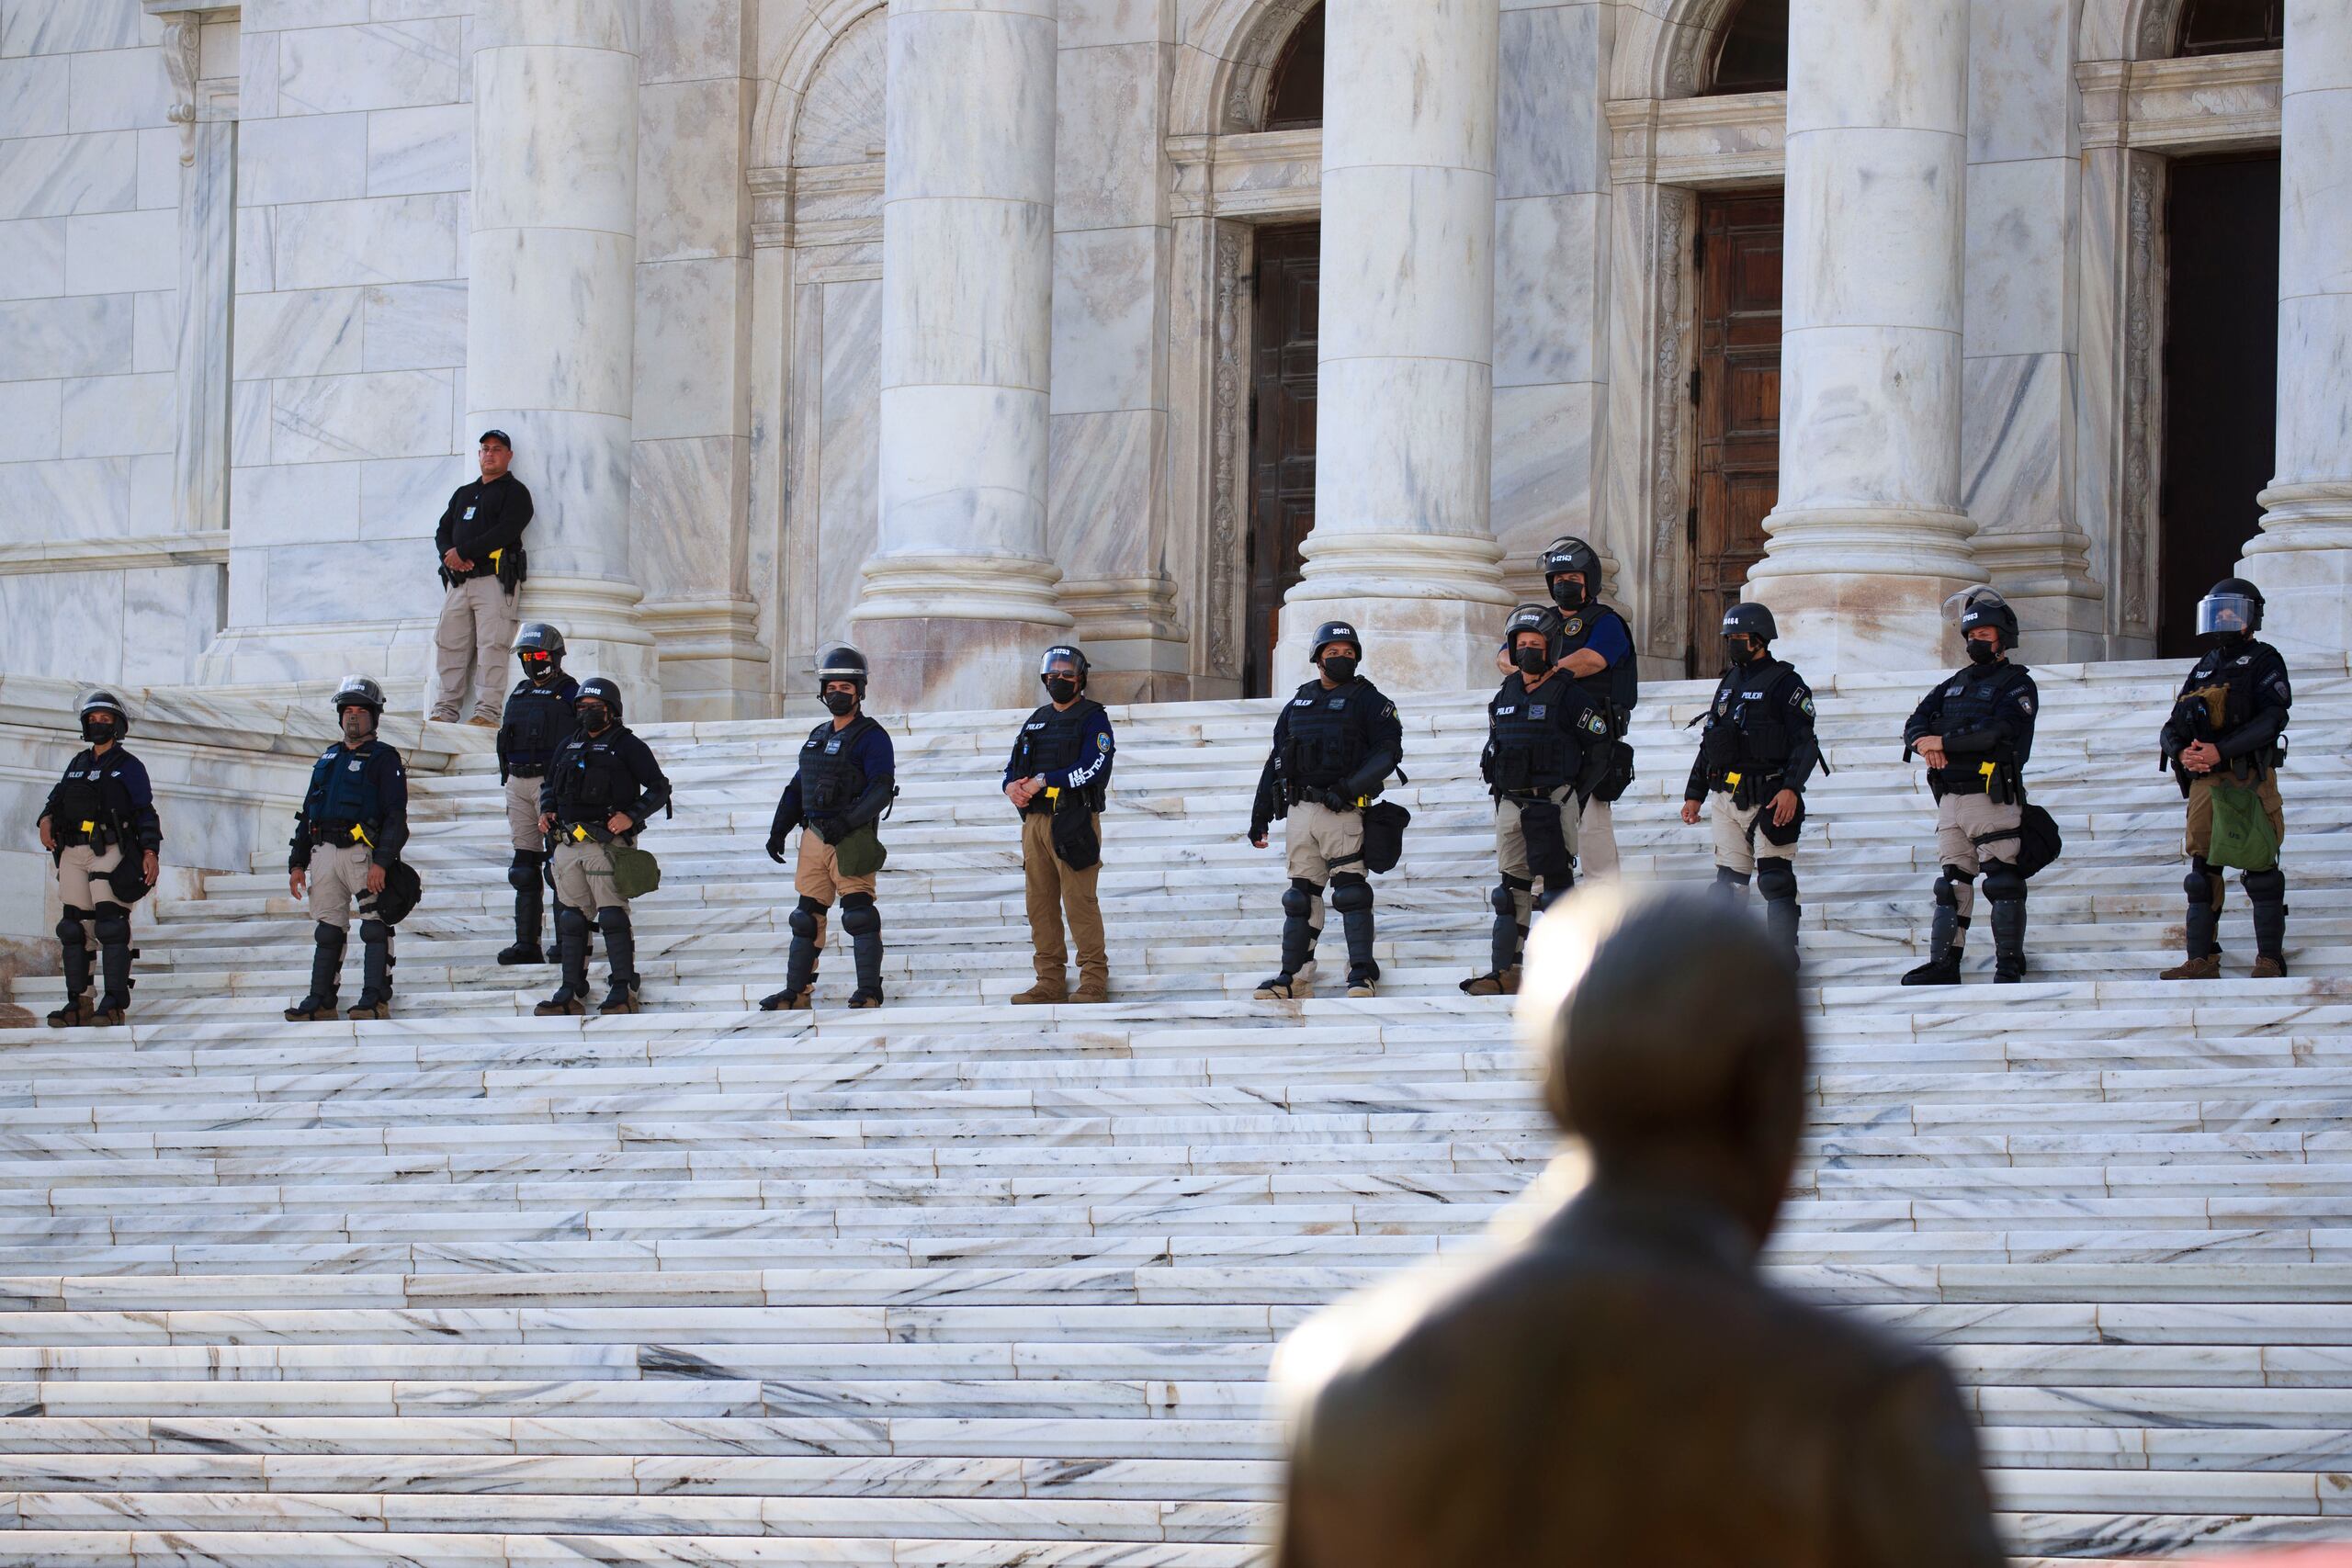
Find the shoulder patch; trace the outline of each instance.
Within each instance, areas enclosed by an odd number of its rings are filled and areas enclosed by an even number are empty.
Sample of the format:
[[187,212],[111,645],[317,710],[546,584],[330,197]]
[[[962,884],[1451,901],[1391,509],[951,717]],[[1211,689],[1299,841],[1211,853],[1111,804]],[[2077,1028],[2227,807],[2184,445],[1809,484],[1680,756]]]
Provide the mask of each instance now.
[[1097,734],[1097,752],[1107,754],[1110,750],[1113,743],[1111,735],[1106,731]]
[[1815,708],[1814,699],[1810,694],[1801,692],[1796,705],[1802,712],[1810,717],[1815,716]]
[[2028,714],[2033,714],[2036,705],[2034,698],[2029,694],[2020,694],[2018,699],[2018,705]]
[[1589,733],[1598,736],[1605,736],[1608,732],[1608,726],[1605,717],[1596,711],[1588,709],[1582,718],[1582,726]]

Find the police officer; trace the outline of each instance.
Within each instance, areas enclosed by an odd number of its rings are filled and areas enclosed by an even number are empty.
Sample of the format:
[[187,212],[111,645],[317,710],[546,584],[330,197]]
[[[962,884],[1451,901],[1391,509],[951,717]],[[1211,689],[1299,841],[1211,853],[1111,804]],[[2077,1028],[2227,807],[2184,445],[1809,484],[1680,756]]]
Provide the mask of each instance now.
[[[2229,578],[2217,582],[2199,604],[2198,635],[2208,647],[2187,678],[2161,736],[2162,753],[2188,799],[2185,852],[2189,858],[2185,962],[2162,973],[2165,979],[2208,979],[2220,977],[2219,919],[2224,898],[2223,872],[2206,859],[2212,843],[2212,791],[2223,778],[2253,789],[2276,837],[2284,840],[2283,807],[2277,780],[2292,696],[2286,663],[2277,649],[2253,637],[2262,625],[2265,601],[2258,588],[2244,579]],[[2275,863],[2267,870],[2242,872],[2242,884],[2251,902],[2257,953],[2251,974],[2257,979],[2286,976],[2283,944],[2287,912],[2284,874]]]
[[1996,982],[2016,983],[2026,976],[2026,881],[2018,865],[2022,852],[2023,772],[2030,758],[2038,710],[2038,690],[2030,673],[2007,657],[2017,645],[2019,626],[2012,608],[1988,588],[1961,595],[1960,624],[1970,663],[1928,692],[1905,725],[1905,748],[1927,762],[1928,785],[1938,803],[1937,848],[1942,869],[1934,887],[1935,907],[1927,961],[1903,976],[1904,985],[1956,985],[1974,899],[1973,878],[1982,872],[1994,928]]
[[[112,1026],[125,1022],[131,987],[130,907],[158,875],[161,832],[144,765],[121,744],[130,727],[126,708],[113,693],[101,689],[85,694],[77,711],[85,748],[75,755],[48,796],[38,822],[40,842],[52,855],[62,913],[58,927],[66,991],[66,1005],[46,1015],[52,1029],[89,1023]],[[92,940],[96,943],[105,989],[96,1009],[90,1007]]]
[[377,682],[356,674],[345,678],[333,698],[343,739],[322,753],[313,769],[290,842],[289,889],[295,899],[306,899],[316,927],[309,995],[284,1012],[288,1021],[332,1019],[336,1008],[340,973],[354,902],[362,917],[363,965],[361,996],[346,1015],[352,1019],[388,1018],[391,998],[392,928],[377,917],[377,899],[409,836],[405,772],[399,753],[377,737],[385,700]]
[[453,723],[467,694],[470,669],[475,699],[469,724],[491,728],[498,725],[498,694],[504,654],[514,635],[518,591],[526,575],[526,553],[519,542],[534,513],[529,490],[511,473],[512,442],[503,430],[485,430],[478,443],[479,479],[456,490],[436,526],[435,542],[446,598],[435,626],[436,688],[431,709],[433,719]]
[[604,940],[609,972],[608,990],[599,1008],[605,1014],[639,1011],[633,934],[627,900],[616,886],[611,851],[615,844],[632,847],[648,819],[671,803],[672,787],[645,742],[624,726],[623,698],[616,681],[594,675],[580,685],[573,705],[575,728],[558,748],[539,785],[539,829],[556,839],[552,863],[558,903],[555,919],[562,980],[552,997],[534,1009],[537,1016],[582,1015],[588,988],[587,964],[591,922]]
[[1768,606],[1740,603],[1728,607],[1720,629],[1727,665],[1711,704],[1686,790],[1681,817],[1686,825],[1698,822],[1702,803],[1715,795],[1710,809],[1717,885],[1742,899],[1752,879],[1764,897],[1767,923],[1794,961],[1801,914],[1793,860],[1804,814],[1803,791],[1822,757],[1816,735],[1814,694],[1792,664],[1774,659],[1769,649],[1778,631]]
[[1313,954],[1323,923],[1322,897],[1328,882],[1332,907],[1341,914],[1349,959],[1347,995],[1364,998],[1375,994],[1374,894],[1363,867],[1363,813],[1402,758],[1401,727],[1393,704],[1359,672],[1363,644],[1351,624],[1333,620],[1318,626],[1309,654],[1319,676],[1299,687],[1277,718],[1271,752],[1257,787],[1247,836],[1255,848],[1266,848],[1270,820],[1284,817],[1286,868],[1292,883],[1283,897],[1282,971],[1255,989],[1258,999],[1294,999],[1311,995]]
[[540,964],[547,961],[542,946],[545,880],[550,856],[539,824],[541,782],[554,755],[574,728],[573,705],[580,683],[561,671],[565,644],[559,628],[541,621],[524,625],[514,643],[525,676],[509,693],[496,742],[513,855],[508,876],[515,893],[515,942],[496,956],[501,965]]
[[842,926],[851,938],[856,982],[849,1005],[854,1009],[873,1009],[883,1004],[881,920],[875,900],[875,874],[847,875],[839,866],[836,850],[856,829],[878,821],[896,795],[894,750],[886,728],[862,711],[868,684],[868,662],[856,649],[838,645],[824,651],[817,669],[820,697],[831,717],[813,728],[799,754],[797,770],[779,800],[765,849],[773,861],[783,864],[788,836],[796,827],[803,829],[795,864],[796,907],[789,917],[791,933],[785,988],[761,1000],[762,1010],[811,1009],[818,958],[825,943],[828,911],[837,897],[842,907]]
[[[1025,902],[1035,956],[1036,984],[1012,998],[1016,1005],[1107,1002],[1109,983],[1104,930],[1097,893],[1100,868],[1100,823],[1115,750],[1112,727],[1104,706],[1085,695],[1089,664],[1080,649],[1064,645],[1046,649],[1038,674],[1049,700],[1029,715],[1014,742],[1001,787],[1021,814]],[[1073,999],[1067,987],[1068,952],[1063,931],[1064,913],[1078,953],[1080,985]]]
[[1559,632],[1562,668],[1582,685],[1608,717],[1612,754],[1580,808],[1577,839],[1579,870],[1589,877],[1614,877],[1620,859],[1613,833],[1612,803],[1631,782],[1630,753],[1613,750],[1625,739],[1639,696],[1637,659],[1629,625],[1620,612],[1601,602],[1604,585],[1601,560],[1592,547],[1579,538],[1565,536],[1547,547],[1541,559],[1548,592],[1561,615]]
[[[1494,913],[1488,973],[1460,984],[1471,995],[1515,994],[1519,987],[1519,960],[1535,908],[1551,905],[1573,887],[1578,829],[1577,797],[1590,787],[1596,764],[1604,763],[1611,728],[1602,706],[1556,660],[1556,615],[1544,605],[1521,605],[1505,628],[1515,668],[1488,705],[1489,732],[1480,768],[1495,801],[1495,833],[1499,881],[1491,899]],[[1532,891],[1539,878],[1545,887],[1540,907]]]

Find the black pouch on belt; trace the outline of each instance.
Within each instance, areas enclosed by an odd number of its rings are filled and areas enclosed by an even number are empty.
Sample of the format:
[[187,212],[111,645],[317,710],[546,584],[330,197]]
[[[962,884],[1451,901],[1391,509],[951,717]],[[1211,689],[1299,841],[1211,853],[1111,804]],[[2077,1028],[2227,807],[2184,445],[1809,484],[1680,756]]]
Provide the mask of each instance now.
[[1094,814],[1081,795],[1057,807],[1051,818],[1050,837],[1056,857],[1075,871],[1087,871],[1100,863],[1101,843]]
[[1565,884],[1574,871],[1564,833],[1559,805],[1547,799],[1520,802],[1520,826],[1532,874],[1550,886]]
[[[1774,825],[1768,796],[1757,819],[1757,828],[1761,836],[1773,845],[1785,848],[1797,842],[1808,811],[1801,794],[1797,808],[1785,827]],[[1772,794],[1779,794],[1776,786]]]
[[1399,804],[1383,799],[1363,810],[1364,832],[1362,850],[1365,870],[1374,874],[1386,874],[1394,869],[1401,858],[1405,833],[1411,821],[1410,812]]

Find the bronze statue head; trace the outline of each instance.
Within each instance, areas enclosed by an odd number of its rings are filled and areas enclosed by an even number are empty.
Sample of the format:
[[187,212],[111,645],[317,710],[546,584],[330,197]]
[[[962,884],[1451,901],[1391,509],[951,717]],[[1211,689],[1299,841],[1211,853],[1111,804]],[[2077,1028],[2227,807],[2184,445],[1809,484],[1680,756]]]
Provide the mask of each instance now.
[[1546,1104],[1560,1126],[1589,1145],[1597,1184],[1667,1190],[1710,1201],[1733,1213],[1759,1245],[1769,1234],[1793,1169],[1804,1108],[1807,1042],[1793,969],[1759,921],[1717,896],[1689,890],[1599,888],[1584,889],[1544,916],[1530,944],[1518,1008],[1522,1032],[1544,1063]]

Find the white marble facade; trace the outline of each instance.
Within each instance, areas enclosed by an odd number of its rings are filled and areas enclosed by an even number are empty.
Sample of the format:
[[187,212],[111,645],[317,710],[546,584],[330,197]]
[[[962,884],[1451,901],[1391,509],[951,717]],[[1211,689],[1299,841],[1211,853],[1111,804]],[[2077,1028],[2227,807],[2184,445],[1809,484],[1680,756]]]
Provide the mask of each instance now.
[[1231,695],[1247,646],[1252,235],[1266,222],[1324,221],[1320,518],[1282,635],[1347,615],[1388,642],[1372,668],[1398,687],[1462,685],[1551,536],[1591,537],[1660,672],[1680,671],[1693,448],[1691,223],[1704,191],[1784,186],[1789,204],[1781,502],[1757,587],[1825,668],[1912,666],[1945,658],[1933,606],[1956,583],[1994,581],[2020,606],[2032,658],[2120,658],[2152,649],[2164,260],[2153,230],[2170,156],[2279,148],[2284,190],[2279,450],[2248,573],[2278,583],[2280,640],[2340,648],[2352,618],[2352,25],[2335,0],[2291,0],[2282,53],[2167,60],[2177,0],[1794,0],[1791,92],[1708,96],[1708,62],[1736,0],[1332,0],[1325,128],[1261,130],[1270,75],[1306,0],[0,0],[0,670],[17,675],[283,689],[363,669],[415,691],[438,591],[426,536],[483,423],[507,426],[541,506],[528,601],[677,717],[770,714],[807,700],[810,659],[832,639],[875,642],[887,707],[1025,701],[1031,644],[1074,636],[1093,651],[1104,695]]

